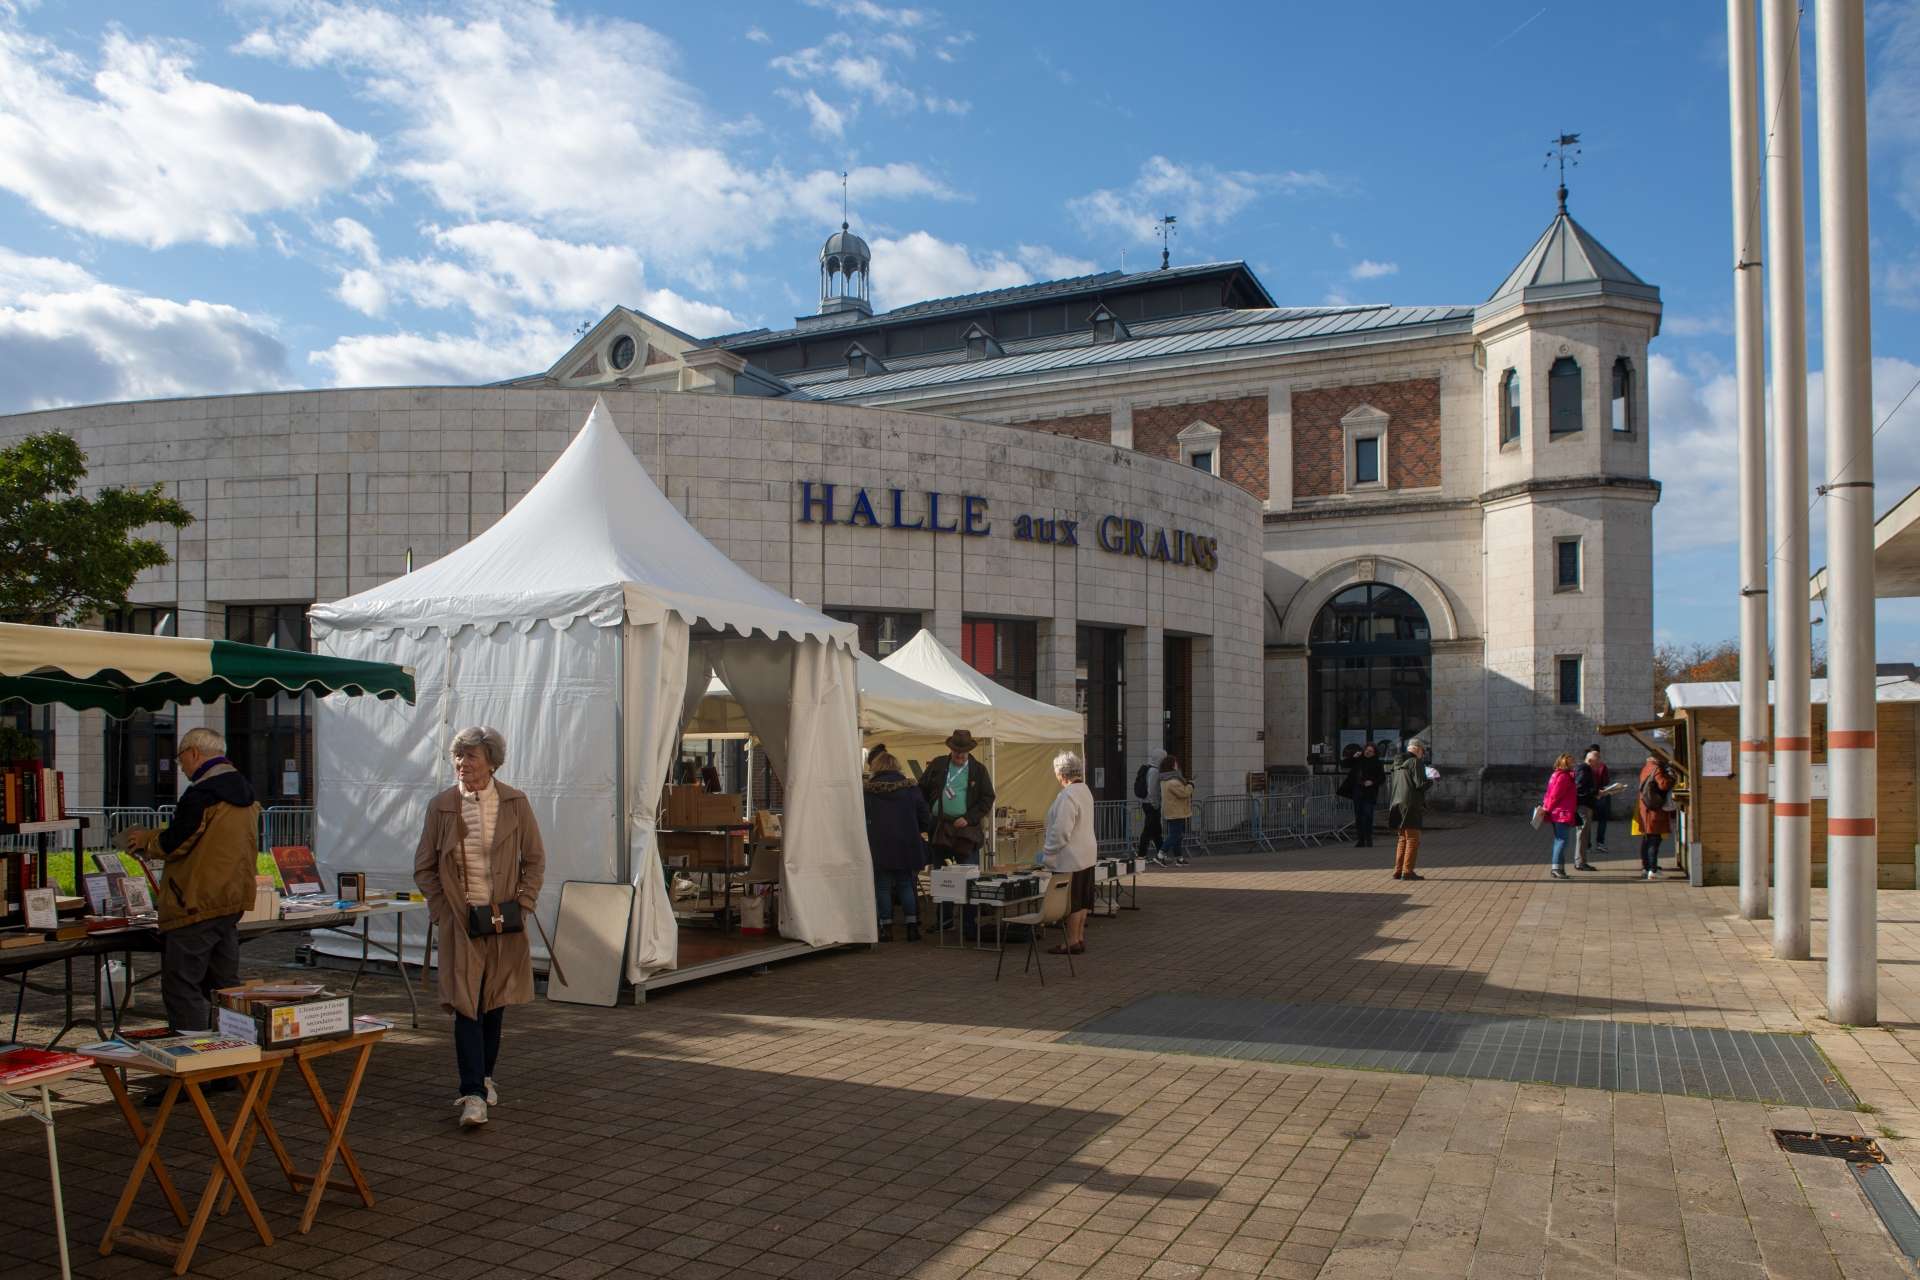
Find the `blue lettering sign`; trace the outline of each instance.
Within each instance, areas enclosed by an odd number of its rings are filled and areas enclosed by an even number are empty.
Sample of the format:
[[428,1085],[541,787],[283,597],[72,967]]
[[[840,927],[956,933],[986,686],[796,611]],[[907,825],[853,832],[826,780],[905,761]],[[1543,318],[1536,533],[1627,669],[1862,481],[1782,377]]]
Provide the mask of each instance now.
[[850,525],[860,525],[864,516],[865,527],[879,527],[879,522],[875,514],[869,494],[864,488],[857,491],[857,495],[847,522]]
[[969,536],[985,536],[990,533],[991,527],[985,518],[987,500],[983,497],[975,495],[965,495],[962,500],[964,533]]
[[833,497],[834,485],[827,483],[820,485],[821,494],[816,497],[813,482],[802,480],[801,510],[800,523],[814,523],[813,512],[817,505],[822,514],[821,524],[835,524],[833,514]]
[[903,490],[896,488],[890,489],[892,516],[891,527],[895,529],[920,530],[927,528],[923,519],[910,524],[904,521],[902,509]]

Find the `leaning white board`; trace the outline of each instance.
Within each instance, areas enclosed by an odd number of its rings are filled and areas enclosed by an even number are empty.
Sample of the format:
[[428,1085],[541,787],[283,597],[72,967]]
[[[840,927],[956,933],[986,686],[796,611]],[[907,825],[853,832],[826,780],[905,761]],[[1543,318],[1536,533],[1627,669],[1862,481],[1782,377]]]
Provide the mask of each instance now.
[[618,1001],[635,890],[631,884],[566,880],[561,887],[552,947],[556,963],[549,967],[547,1000],[612,1007]]

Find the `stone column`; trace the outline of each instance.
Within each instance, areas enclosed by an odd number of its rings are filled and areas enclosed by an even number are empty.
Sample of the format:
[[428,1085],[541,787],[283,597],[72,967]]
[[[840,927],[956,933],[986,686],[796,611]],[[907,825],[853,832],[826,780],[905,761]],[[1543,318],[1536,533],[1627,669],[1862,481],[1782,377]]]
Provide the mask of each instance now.
[[1110,420],[1110,441],[1115,448],[1133,449],[1133,441],[1132,406],[1130,402],[1121,402],[1114,405]]
[[1291,386],[1288,382],[1270,383],[1267,396],[1268,412],[1268,494],[1266,509],[1270,511],[1286,511],[1292,508],[1292,482]]
[[1124,642],[1125,698],[1124,715],[1131,770],[1155,757],[1163,747],[1164,721],[1164,631],[1158,625],[1127,628]]

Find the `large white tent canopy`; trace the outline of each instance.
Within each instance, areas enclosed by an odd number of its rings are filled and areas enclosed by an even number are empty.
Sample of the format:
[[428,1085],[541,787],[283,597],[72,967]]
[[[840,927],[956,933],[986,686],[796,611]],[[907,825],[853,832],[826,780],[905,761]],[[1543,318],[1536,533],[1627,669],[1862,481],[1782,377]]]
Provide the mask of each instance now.
[[888,749],[905,760],[928,760],[945,752],[944,741],[953,728],[965,728],[985,744],[976,755],[986,760],[995,781],[998,806],[1023,811],[1031,822],[1042,818],[1058,791],[1050,764],[1058,751],[1083,749],[1084,727],[1081,715],[1025,696],[992,681],[938,641],[930,631],[922,630],[878,665],[944,696],[956,710],[948,723],[936,716],[904,717],[875,732],[884,736]]
[[414,850],[429,797],[452,782],[445,748],[452,733],[471,723],[491,724],[507,736],[509,756],[499,776],[530,795],[550,858],[541,909],[550,921],[562,881],[631,879],[637,889],[627,966],[630,981],[676,963],[676,930],[664,887],[656,839],[656,806],[688,716],[718,670],[786,785],[781,933],[813,945],[873,941],[876,935],[860,788],[853,628],[789,599],[736,566],[682,517],[635,459],[601,400],[569,447],[526,496],[481,536],[418,571],[311,612],[316,647],[323,653],[404,662],[416,669],[419,699],[411,716],[373,715],[340,697],[323,700],[318,718],[317,855],[324,869],[370,871],[375,885],[410,883]]

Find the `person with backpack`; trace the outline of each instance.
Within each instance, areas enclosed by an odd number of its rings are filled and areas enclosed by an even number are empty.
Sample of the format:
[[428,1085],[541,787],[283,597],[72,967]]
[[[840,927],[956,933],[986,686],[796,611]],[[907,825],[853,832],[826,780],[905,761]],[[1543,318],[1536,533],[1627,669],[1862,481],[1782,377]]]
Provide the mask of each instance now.
[[1142,827],[1136,848],[1136,856],[1144,857],[1151,856],[1156,865],[1168,865],[1163,852],[1165,844],[1160,797],[1161,770],[1166,758],[1166,753],[1157,749],[1150,752],[1149,762],[1141,765],[1136,772],[1133,787],[1134,795],[1141,803]]
[[1589,872],[1597,870],[1589,861],[1589,854],[1606,854],[1605,839],[1608,812],[1608,799],[1603,791],[1609,784],[1610,776],[1597,744],[1590,744],[1574,773],[1579,813],[1574,842],[1575,869]]
[[1635,817],[1642,835],[1640,850],[1644,878],[1650,881],[1657,880],[1659,873],[1659,850],[1664,836],[1671,830],[1672,816],[1669,804],[1675,781],[1666,763],[1657,755],[1648,755],[1640,773]]
[[1379,758],[1373,743],[1369,742],[1360,748],[1350,747],[1343,764],[1347,774],[1336,793],[1350,801],[1353,807],[1355,826],[1355,848],[1373,848],[1374,819],[1381,788],[1386,779],[1385,766]]

